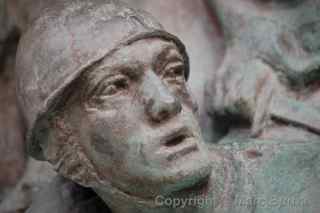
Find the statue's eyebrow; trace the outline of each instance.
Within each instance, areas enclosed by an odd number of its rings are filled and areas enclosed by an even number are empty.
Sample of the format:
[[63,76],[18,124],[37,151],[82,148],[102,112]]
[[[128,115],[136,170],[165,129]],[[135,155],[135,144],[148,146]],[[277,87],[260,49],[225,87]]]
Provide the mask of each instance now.
[[160,72],[166,67],[168,63],[179,61],[183,63],[184,63],[183,57],[182,56],[175,45],[171,44],[172,45],[169,45],[165,48],[158,54],[153,58],[153,66],[155,69],[155,71]]
[[[142,76],[144,72],[141,72],[140,65],[137,63],[131,63],[129,64],[124,64],[126,65],[120,64],[109,65],[103,66],[103,65],[96,68],[95,72],[91,73],[90,75],[92,76],[90,82],[91,85],[88,92],[89,92],[90,96],[94,95],[96,92],[106,80],[120,74],[128,76],[131,79],[136,79]],[[104,71],[109,70],[108,74]],[[98,73],[99,77],[96,76]]]
[[105,70],[110,70],[110,73],[104,75],[103,78],[99,81],[102,81],[110,76],[113,76],[118,74],[122,74],[127,76],[133,79],[134,78],[136,78],[142,75],[143,73],[141,68],[142,64],[141,66],[139,63],[132,61],[133,62],[129,62],[126,64],[117,64],[105,66],[102,66],[99,68],[100,72],[104,73]]

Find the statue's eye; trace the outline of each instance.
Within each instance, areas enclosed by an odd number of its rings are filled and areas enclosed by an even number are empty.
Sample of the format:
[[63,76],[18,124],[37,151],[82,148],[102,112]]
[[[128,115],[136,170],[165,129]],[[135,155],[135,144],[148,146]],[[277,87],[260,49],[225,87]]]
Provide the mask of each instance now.
[[115,76],[117,77],[113,77],[113,79],[107,83],[105,85],[102,92],[101,91],[101,95],[106,96],[111,96],[116,94],[127,89],[129,87],[128,78],[124,76]]
[[185,68],[184,70],[184,65],[181,63],[175,63],[177,64],[172,64],[167,66],[164,72],[163,77],[166,80],[170,83],[183,83],[185,81],[184,76]]

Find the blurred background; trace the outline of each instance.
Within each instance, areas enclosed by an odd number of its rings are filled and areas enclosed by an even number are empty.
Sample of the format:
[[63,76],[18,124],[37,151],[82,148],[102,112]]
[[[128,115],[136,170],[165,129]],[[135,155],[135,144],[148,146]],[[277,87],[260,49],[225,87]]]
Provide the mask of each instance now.
[[[53,178],[55,174],[48,164],[38,162],[32,159],[28,158],[23,138],[24,134],[24,125],[20,115],[16,100],[15,89],[15,75],[14,71],[15,59],[15,54],[20,35],[27,29],[28,22],[38,15],[36,14],[45,8],[46,2],[50,2],[50,0],[0,0],[0,117],[0,213],[16,213],[25,212],[36,193]],[[224,51],[223,35],[217,23],[215,15],[205,0],[124,0],[132,7],[137,8],[141,8],[149,12],[161,22],[167,31],[176,35],[185,43],[190,57],[191,65],[191,74],[189,82],[192,91],[201,107],[203,107],[205,79],[215,71],[219,66],[223,57]]]

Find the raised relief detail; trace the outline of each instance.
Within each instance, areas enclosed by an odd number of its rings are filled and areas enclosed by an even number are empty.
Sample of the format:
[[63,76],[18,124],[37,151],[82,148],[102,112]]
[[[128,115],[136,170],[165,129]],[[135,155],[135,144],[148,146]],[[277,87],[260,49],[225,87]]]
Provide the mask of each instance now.
[[[207,92],[210,96],[206,101],[208,113],[220,122],[215,125],[223,127],[218,144],[204,143],[197,119],[197,107],[187,86],[189,75],[189,58],[183,43],[175,36],[165,31],[161,25],[146,12],[133,10],[118,1],[108,0],[98,0],[94,1],[80,0],[73,1],[59,0],[50,5],[30,26],[20,41],[16,65],[18,98],[28,129],[27,143],[29,152],[35,159],[48,161],[64,179],[91,189],[101,200],[105,208],[102,212],[126,213],[200,213],[249,212],[262,213],[279,212],[283,213],[300,212],[316,213],[320,209],[317,200],[320,194],[319,186],[318,165],[320,146],[317,140],[308,140],[303,134],[318,139],[317,117],[308,119],[304,114],[306,109],[313,113],[318,111],[311,105],[305,106],[306,100],[297,95],[307,85],[308,77],[300,84],[296,84],[297,69],[318,59],[309,57],[295,69],[282,69],[301,53],[294,47],[300,43],[293,40],[280,42],[283,26],[289,27],[286,32],[296,32],[292,24],[278,25],[276,21],[257,15],[241,16],[251,1],[234,4],[230,1],[218,0],[214,2],[228,42],[224,63],[208,83]],[[265,15],[274,11],[288,15],[292,11],[305,9],[305,5],[296,0],[291,4],[281,1],[266,1]],[[47,209],[48,204],[36,201],[27,213],[44,212],[68,212],[71,207],[66,205],[63,211],[58,208]],[[68,194],[53,183],[50,188],[63,197]],[[295,49],[291,58],[282,53],[291,48]],[[306,42],[313,42],[312,38],[306,34]],[[307,98],[314,90],[306,90]],[[62,206],[65,200],[61,199],[58,203]],[[261,8],[255,4],[250,6]]]

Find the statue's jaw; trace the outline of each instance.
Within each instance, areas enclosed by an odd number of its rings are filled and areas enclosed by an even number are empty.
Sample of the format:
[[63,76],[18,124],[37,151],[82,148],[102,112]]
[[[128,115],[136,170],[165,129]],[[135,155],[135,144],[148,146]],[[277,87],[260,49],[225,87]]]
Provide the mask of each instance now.
[[[148,182],[151,180],[145,180],[145,186],[148,186],[149,191],[144,194],[140,192],[135,192],[132,188],[128,188],[117,186],[110,184],[102,184],[95,187],[94,186],[94,190],[103,198],[108,196],[108,200],[113,200],[118,199],[135,202],[143,203],[143,204],[151,207],[155,205],[156,198],[160,196],[169,198],[182,197],[193,197],[206,196],[209,190],[210,183],[212,171],[212,165],[208,164],[196,169],[188,164],[188,168],[185,167],[183,171],[181,170],[177,171],[174,176],[161,177],[157,180],[157,184]],[[150,191],[155,192],[150,195]],[[189,169],[193,169],[192,171]]]
[[112,187],[106,187],[108,188],[100,187],[94,189],[99,196],[109,205],[117,205],[117,203],[125,203],[129,206],[134,206],[137,208],[154,209],[172,208],[171,206],[167,206],[163,205],[163,202],[158,201],[165,200],[172,200],[179,199],[183,200],[188,199],[197,199],[201,198],[209,200],[209,195],[212,189],[211,174],[200,179],[193,179],[194,182],[190,181],[188,185],[183,186],[182,184],[169,194],[165,195],[160,194],[154,197],[144,198],[122,190],[118,188]]

